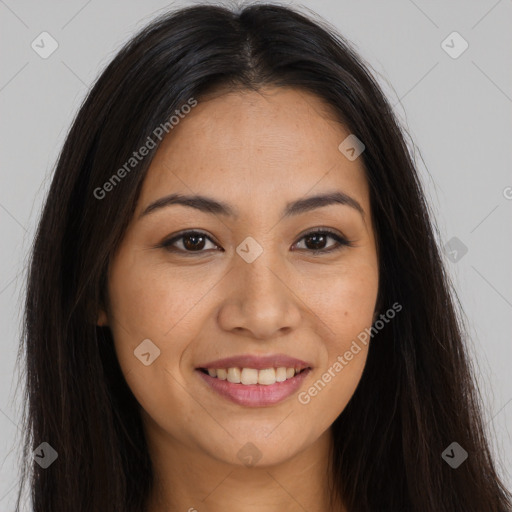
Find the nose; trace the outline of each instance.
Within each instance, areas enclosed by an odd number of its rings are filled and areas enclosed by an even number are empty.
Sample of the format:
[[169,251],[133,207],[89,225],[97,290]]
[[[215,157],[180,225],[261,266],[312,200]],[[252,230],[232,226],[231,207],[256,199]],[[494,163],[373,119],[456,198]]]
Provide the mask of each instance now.
[[241,333],[259,340],[274,338],[287,333],[297,328],[301,319],[300,299],[294,289],[290,271],[285,269],[285,265],[280,265],[276,263],[275,259],[271,260],[265,252],[252,263],[248,263],[240,258],[234,263],[235,267],[229,274],[227,286],[228,290],[227,296],[219,312],[218,321],[224,330]]

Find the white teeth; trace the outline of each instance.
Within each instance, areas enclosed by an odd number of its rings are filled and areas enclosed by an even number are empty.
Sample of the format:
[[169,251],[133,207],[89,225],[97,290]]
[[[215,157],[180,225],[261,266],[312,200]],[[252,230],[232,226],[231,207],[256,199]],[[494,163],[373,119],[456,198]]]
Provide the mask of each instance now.
[[270,368],[268,369],[263,369],[259,371],[258,378],[258,383],[261,385],[268,385],[275,384],[276,382],[276,373],[274,368]]
[[286,380],[287,376],[287,370],[285,367],[281,367],[276,369],[276,381],[278,382],[282,382]]
[[221,380],[226,380],[232,383],[240,383],[244,385],[270,385],[290,379],[300,372],[302,368],[283,367],[263,369],[259,370],[251,368],[241,368],[233,367],[226,369],[209,369],[207,370],[210,377],[215,377]]
[[239,368],[229,368],[227,374],[227,378],[228,382],[235,383],[240,383],[240,380],[241,372]]
[[241,378],[240,380],[242,384],[249,385],[253,385],[258,383],[258,370],[249,368],[243,368],[241,372]]

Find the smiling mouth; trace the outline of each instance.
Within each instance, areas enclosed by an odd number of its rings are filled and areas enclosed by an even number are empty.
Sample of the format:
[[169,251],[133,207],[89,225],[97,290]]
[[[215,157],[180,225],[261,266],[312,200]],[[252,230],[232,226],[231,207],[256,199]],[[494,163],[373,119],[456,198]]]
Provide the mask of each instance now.
[[305,371],[311,369],[308,367],[304,368],[282,367],[261,369],[232,367],[223,369],[201,368],[197,369],[210,377],[221,380],[225,380],[233,384],[270,386],[271,385],[292,379]]

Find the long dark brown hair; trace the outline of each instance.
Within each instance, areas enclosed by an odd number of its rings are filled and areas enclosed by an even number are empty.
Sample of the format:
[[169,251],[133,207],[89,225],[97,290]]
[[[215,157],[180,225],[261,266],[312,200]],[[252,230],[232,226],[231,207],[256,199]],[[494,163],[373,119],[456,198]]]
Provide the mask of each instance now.
[[[215,88],[257,90],[264,86],[291,87],[315,94],[333,108],[342,123],[366,145],[361,157],[370,189],[371,210],[379,249],[380,274],[378,308],[382,312],[396,302],[404,306],[400,314],[373,338],[361,382],[348,405],[334,423],[333,481],[349,511],[510,512],[512,499],[497,475],[483,425],[480,399],[464,344],[464,322],[436,243],[436,229],[400,125],[366,64],[344,38],[319,20],[282,6],[258,4],[237,8],[197,5],[161,15],[126,44],[101,74],[79,110],[61,152],[37,230],[30,258],[20,358],[25,362],[24,460],[17,509],[28,481],[34,512],[143,512],[154,481],[137,401],[128,387],[119,366],[109,328],[96,326],[98,307],[107,303],[107,268],[132,215],[147,170],[158,144],[101,200],[95,193],[170,116],[191,98],[198,99]],[[31,460],[32,451],[45,441],[58,452],[58,459],[45,470]],[[454,441],[467,451],[468,459],[454,470],[440,455]]]

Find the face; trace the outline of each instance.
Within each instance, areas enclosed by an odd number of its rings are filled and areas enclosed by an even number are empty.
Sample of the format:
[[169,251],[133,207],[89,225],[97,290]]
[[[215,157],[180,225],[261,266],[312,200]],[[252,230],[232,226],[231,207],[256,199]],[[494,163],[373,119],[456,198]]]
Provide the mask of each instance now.
[[[361,159],[349,160],[337,147],[349,134],[319,98],[293,89],[266,89],[256,92],[234,92],[203,99],[173,129],[160,146],[145,178],[135,213],[108,272],[109,312],[100,312],[99,323],[110,325],[121,369],[140,406],[149,437],[163,439],[175,454],[192,453],[201,458],[242,466],[245,455],[260,458],[261,465],[284,462],[318,442],[349,401],[359,383],[369,347],[353,340],[372,324],[378,289],[378,260],[370,213],[369,192]],[[203,196],[216,203],[194,200],[185,204],[162,199],[177,194],[181,196]],[[326,195],[337,200],[309,200]]]

